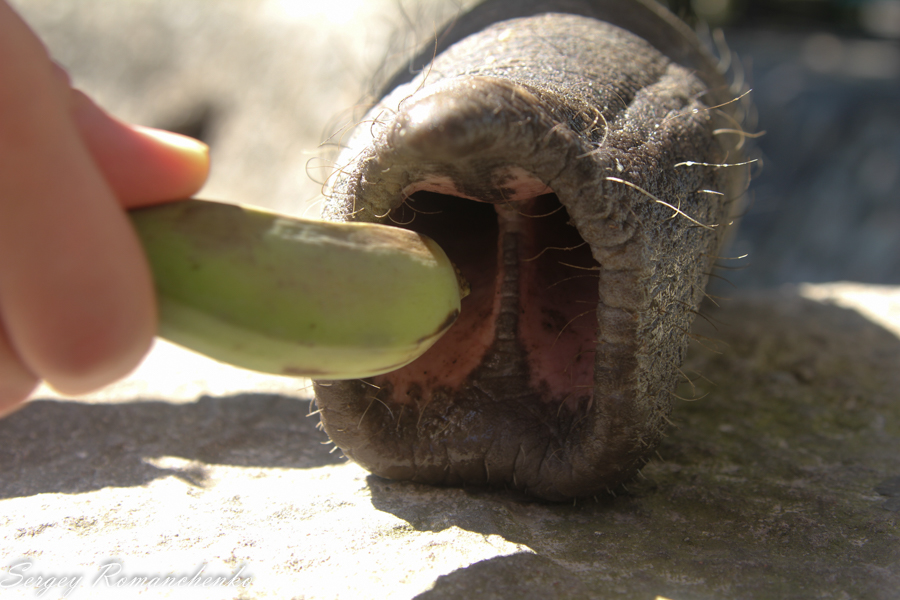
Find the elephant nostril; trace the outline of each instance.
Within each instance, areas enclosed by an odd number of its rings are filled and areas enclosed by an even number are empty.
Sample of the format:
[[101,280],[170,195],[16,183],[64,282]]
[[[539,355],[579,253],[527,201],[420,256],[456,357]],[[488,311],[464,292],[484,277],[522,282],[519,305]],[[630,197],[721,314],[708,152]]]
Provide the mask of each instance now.
[[435,348],[405,368],[378,379],[381,384],[391,383],[395,396],[385,402],[428,401],[434,388],[458,389],[483,361],[482,357],[493,344],[502,340],[513,344],[508,351],[522,354],[527,368],[527,383],[540,401],[564,404],[571,410],[591,401],[596,338],[599,274],[589,246],[580,236],[554,193],[494,206],[431,192],[417,192],[389,215],[393,222],[437,240],[471,286],[471,295],[464,299],[461,318]]
[[378,385],[391,384],[395,393],[385,401],[403,403],[427,401],[436,387],[458,388],[478,365],[495,338],[496,316],[496,291],[502,268],[498,260],[499,223],[493,206],[457,197],[425,191],[415,194],[392,212],[390,218],[395,223],[431,237],[441,246],[469,284],[470,294],[462,300],[461,315],[445,336],[452,336],[447,340],[438,340],[442,347],[434,352],[426,352],[414,367],[394,372],[389,380],[379,380]]

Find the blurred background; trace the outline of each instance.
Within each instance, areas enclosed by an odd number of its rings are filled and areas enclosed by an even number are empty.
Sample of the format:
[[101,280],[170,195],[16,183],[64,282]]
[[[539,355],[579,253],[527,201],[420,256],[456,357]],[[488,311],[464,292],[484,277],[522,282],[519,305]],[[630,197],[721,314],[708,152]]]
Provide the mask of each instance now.
[[[669,7],[692,25],[705,22],[724,30],[727,43],[736,53],[751,88],[758,113],[758,129],[767,132],[756,142],[763,164],[751,188],[750,203],[729,256],[749,255],[749,260],[725,263],[739,267],[721,274],[739,287],[769,287],[788,282],[851,281],[900,285],[900,0],[670,0]],[[730,286],[719,284],[715,287],[726,292]]]
[[[56,60],[69,70],[75,84],[122,119],[194,135],[211,145],[214,171],[201,197],[257,204],[296,214],[317,215],[322,181],[329,173],[331,151],[359,116],[374,82],[404,63],[405,58],[432,38],[437,27],[472,1],[446,0],[14,0],[10,2],[43,38]],[[749,205],[728,256],[750,255],[748,259],[723,262],[721,293],[734,295],[734,288],[770,287],[792,282],[852,281],[900,285],[900,0],[670,0],[664,3],[695,27],[721,28],[732,52],[735,74],[748,80],[757,108],[757,130],[767,132],[755,144],[762,163],[751,188]]]

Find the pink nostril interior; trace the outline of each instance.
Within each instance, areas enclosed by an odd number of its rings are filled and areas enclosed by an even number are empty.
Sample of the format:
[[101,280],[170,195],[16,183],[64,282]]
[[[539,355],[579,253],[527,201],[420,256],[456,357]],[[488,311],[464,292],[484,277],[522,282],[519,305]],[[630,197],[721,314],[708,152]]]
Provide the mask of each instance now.
[[544,183],[520,167],[516,166],[508,166],[494,169],[490,173],[490,186],[496,188],[502,192],[498,200],[479,197],[461,190],[452,177],[445,175],[434,175],[409,185],[402,192],[403,197],[409,197],[420,191],[424,191],[467,199],[479,202],[519,202],[532,199],[545,194],[552,194],[552,190]]
[[[483,362],[489,349],[504,341],[515,345],[515,352],[522,355],[528,367],[528,385],[543,401],[569,404],[572,409],[592,397],[594,356],[597,330],[598,274],[590,249],[570,223],[567,213],[553,193],[494,205],[431,192],[418,192],[392,213],[393,221],[435,238],[471,285],[471,295],[464,299],[459,321],[428,353],[402,370],[377,378],[376,385],[392,384],[394,402],[428,402],[436,389],[459,389]],[[433,189],[445,189],[440,183],[428,182]]]

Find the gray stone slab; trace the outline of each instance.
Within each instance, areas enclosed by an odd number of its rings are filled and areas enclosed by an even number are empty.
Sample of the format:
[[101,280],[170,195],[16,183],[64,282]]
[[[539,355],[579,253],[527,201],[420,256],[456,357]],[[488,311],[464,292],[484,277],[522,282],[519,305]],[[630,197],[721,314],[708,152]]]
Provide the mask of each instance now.
[[[0,423],[0,583],[7,598],[30,598],[38,591],[15,578],[17,574],[85,577],[70,597],[93,598],[568,598],[895,598],[900,585],[900,343],[900,289],[851,286],[812,287],[738,299],[707,309],[696,331],[697,341],[683,370],[695,383],[681,386],[671,432],[640,478],[613,494],[562,506],[536,503],[502,492],[434,488],[376,478],[341,460],[318,430],[303,382],[249,375],[209,361],[185,358],[175,347],[160,344],[142,372],[104,393],[77,399],[44,396]],[[119,577],[179,575],[189,577],[205,564],[205,573],[250,576],[249,588],[147,585],[121,589],[107,587]],[[883,325],[840,305],[876,305]],[[164,377],[165,366],[195,360],[180,376]],[[218,392],[191,398],[205,377]]]

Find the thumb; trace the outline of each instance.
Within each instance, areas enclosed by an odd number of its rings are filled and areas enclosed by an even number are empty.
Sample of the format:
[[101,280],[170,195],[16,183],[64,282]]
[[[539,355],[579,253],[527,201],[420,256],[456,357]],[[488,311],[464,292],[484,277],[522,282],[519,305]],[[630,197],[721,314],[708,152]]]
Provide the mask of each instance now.
[[83,141],[120,203],[126,208],[189,197],[200,189],[207,178],[209,167],[209,154],[207,145],[189,137],[156,129],[126,124],[110,116],[82,92],[73,89],[71,103],[72,115]]

